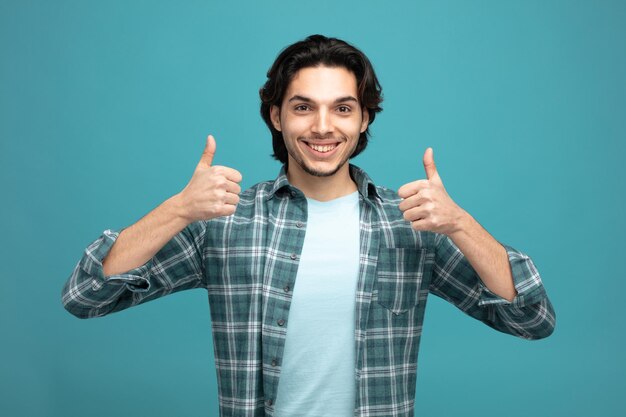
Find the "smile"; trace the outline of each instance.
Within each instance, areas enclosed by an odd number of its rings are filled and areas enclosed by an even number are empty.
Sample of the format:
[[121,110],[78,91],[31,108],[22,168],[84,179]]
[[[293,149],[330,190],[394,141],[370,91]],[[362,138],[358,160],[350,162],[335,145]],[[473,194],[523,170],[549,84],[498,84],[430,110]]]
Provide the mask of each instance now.
[[331,145],[327,145],[321,146],[312,144],[308,144],[311,148],[319,152],[325,153],[330,151],[334,149],[337,145],[335,144]]
[[317,152],[322,153],[328,153],[336,149],[339,144],[339,143],[328,144],[320,145],[311,143],[304,141],[305,144],[310,148]]

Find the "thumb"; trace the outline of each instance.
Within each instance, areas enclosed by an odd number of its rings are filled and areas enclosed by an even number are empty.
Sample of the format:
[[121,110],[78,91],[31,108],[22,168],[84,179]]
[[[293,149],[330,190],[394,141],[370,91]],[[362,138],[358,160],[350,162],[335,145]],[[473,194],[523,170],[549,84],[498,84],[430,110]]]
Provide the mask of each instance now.
[[216,149],[216,144],[215,140],[212,135],[209,135],[202,155],[200,161],[198,165],[203,165],[207,167],[211,166]]
[[433,179],[438,176],[438,175],[433,155],[433,149],[430,147],[426,149],[423,158],[423,163],[427,178],[429,180]]

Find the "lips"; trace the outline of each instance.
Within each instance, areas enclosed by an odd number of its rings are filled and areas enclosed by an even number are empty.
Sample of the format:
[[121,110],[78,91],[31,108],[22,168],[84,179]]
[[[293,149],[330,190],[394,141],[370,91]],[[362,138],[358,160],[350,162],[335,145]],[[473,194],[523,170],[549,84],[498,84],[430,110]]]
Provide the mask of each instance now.
[[316,138],[308,138],[304,137],[298,140],[298,144],[300,145],[300,149],[313,161],[317,161],[319,162],[333,160],[337,154],[342,151],[345,142],[331,137],[322,139]]
[[329,156],[335,150],[340,146],[341,142],[322,142],[302,141],[306,146],[310,153],[312,153],[317,156]]
[[338,144],[319,145],[310,143],[307,143],[308,146],[318,152],[325,153],[331,151],[336,148]]

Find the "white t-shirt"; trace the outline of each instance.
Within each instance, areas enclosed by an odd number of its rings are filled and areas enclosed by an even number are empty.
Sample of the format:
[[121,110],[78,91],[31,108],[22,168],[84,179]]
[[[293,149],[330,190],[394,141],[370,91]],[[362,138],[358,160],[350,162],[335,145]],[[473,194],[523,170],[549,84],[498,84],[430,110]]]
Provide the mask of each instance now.
[[275,417],[303,416],[312,417],[352,417],[355,404],[355,317],[356,291],[359,268],[359,198],[358,191],[348,195],[326,202],[308,199],[308,216],[304,243],[293,292],[287,325],[287,336],[275,404]]

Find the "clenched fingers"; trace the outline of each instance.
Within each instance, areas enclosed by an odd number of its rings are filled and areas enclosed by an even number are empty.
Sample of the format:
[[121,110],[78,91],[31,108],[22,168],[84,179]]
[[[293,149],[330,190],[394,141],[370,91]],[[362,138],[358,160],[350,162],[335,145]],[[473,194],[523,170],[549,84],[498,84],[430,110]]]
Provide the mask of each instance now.
[[223,176],[227,179],[233,182],[238,183],[242,181],[242,176],[240,172],[232,168],[224,166],[213,166],[212,169],[214,174],[218,174]]
[[399,205],[399,209],[404,212],[404,211],[409,209],[413,207],[419,206],[430,201],[429,195],[424,190],[407,198],[402,201]]
[[429,187],[429,181],[423,179],[419,180],[403,185],[398,191],[398,195],[402,198],[407,198],[412,195],[416,194],[421,190]]
[[225,195],[224,199],[224,203],[227,204],[232,205],[236,205],[239,203],[240,199],[238,195],[233,193],[227,192]]

